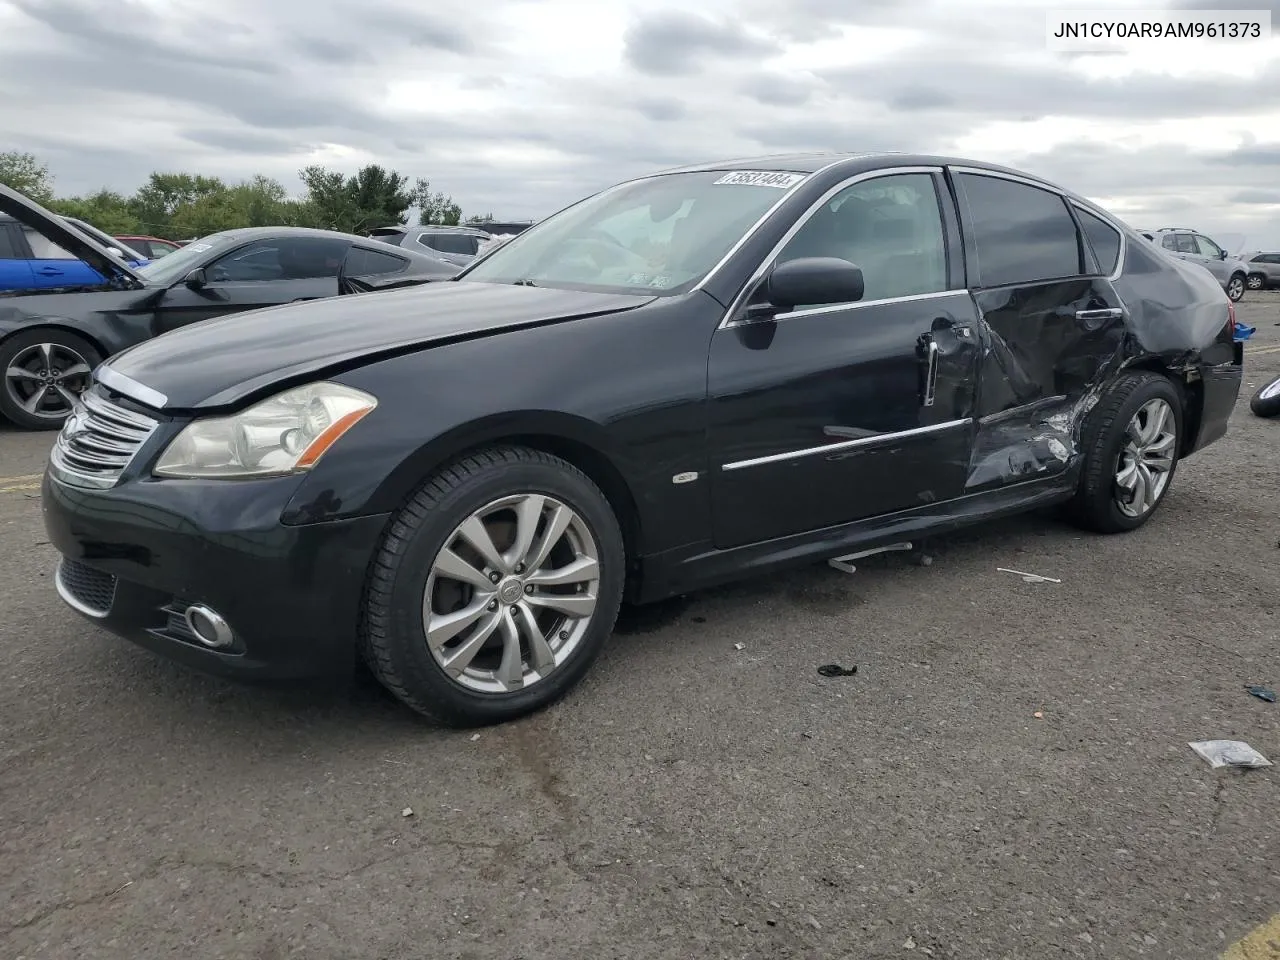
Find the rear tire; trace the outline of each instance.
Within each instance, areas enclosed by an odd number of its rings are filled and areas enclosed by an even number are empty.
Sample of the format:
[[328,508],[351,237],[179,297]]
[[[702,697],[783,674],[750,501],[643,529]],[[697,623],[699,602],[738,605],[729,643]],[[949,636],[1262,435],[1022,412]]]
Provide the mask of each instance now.
[[1280,375],[1259,387],[1250,400],[1250,407],[1252,412],[1259,417],[1270,418],[1280,415]]
[[1077,525],[1096,532],[1109,534],[1131,531],[1146,523],[1164,500],[1175,474],[1183,435],[1184,412],[1181,392],[1169,378],[1146,370],[1123,373],[1088,414],[1081,435],[1081,450],[1084,459],[1080,486],[1067,507],[1068,517]]
[[0,342],[0,416],[27,430],[59,430],[72,411],[73,403],[91,382],[91,373],[102,361],[101,355],[87,340],[68,331],[54,328],[42,328],[18,333]]
[[1250,274],[1247,279],[1246,285],[1249,290],[1264,290],[1267,286],[1267,281],[1265,276],[1261,274]]
[[422,485],[392,522],[369,573],[361,638],[365,657],[377,679],[410,708],[447,726],[465,727],[509,721],[555,702],[582,679],[613,631],[624,589],[625,552],[621,529],[606,497],[587,476],[563,459],[526,447],[500,446],[469,455],[438,471]]

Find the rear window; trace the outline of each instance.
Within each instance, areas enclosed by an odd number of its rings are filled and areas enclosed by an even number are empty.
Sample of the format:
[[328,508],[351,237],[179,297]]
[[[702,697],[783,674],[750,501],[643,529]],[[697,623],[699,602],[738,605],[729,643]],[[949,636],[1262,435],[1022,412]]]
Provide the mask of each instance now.
[[344,274],[353,277],[365,277],[383,275],[399,272],[407,266],[408,262],[405,258],[361,247],[352,247],[344,265]]

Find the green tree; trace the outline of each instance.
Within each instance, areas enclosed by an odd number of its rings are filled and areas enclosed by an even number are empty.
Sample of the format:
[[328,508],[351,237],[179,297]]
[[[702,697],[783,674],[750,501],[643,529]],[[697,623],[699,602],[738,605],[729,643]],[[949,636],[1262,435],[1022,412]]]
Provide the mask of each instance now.
[[149,233],[172,240],[192,236],[184,231],[187,224],[179,225],[175,223],[181,209],[193,207],[198,202],[226,192],[227,188],[222,179],[184,173],[155,172],[130,200],[130,208],[142,227]]
[[130,208],[130,200],[120,193],[105,188],[86,196],[54,199],[47,204],[51,210],[63,215],[72,216],[89,223],[111,235],[130,235],[142,232],[137,218]]
[[18,151],[0,152],[0,182],[42,205],[46,205],[54,199],[53,187],[54,181],[46,164],[38,160],[34,154]]
[[460,224],[462,209],[453,201],[452,197],[441,192],[431,193],[429,180],[419,178],[416,182],[414,190],[414,200],[419,209],[418,223],[422,225],[437,225],[454,226]]
[[366,166],[350,177],[317,165],[309,166],[298,173],[306,189],[299,215],[315,220],[314,225],[349,233],[364,234],[377,227],[406,223],[406,212],[417,202],[417,192],[401,174],[375,164]]

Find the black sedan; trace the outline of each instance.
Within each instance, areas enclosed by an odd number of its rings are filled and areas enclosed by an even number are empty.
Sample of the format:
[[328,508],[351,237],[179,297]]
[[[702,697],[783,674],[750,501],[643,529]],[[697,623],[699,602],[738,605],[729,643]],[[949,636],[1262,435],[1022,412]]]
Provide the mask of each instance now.
[[282,308],[165,335],[108,361],[57,441],[42,488],[46,530],[61,555],[56,588],[69,606],[111,631],[199,668],[238,677],[293,677],[349,671],[359,651],[385,685],[412,708],[454,725],[503,721],[549,703],[578,683],[610,635],[621,601],[643,602],[800,563],[831,560],[1049,504],[1063,504],[1081,526],[1108,534],[1143,526],[1165,499],[1179,461],[1222,437],[1241,385],[1242,349],[1232,341],[1232,307],[1212,275],[1164,253],[1086,199],[1004,168],[925,155],[785,156],[691,167],[625,182],[564,210],[479,259],[453,283]]
[[89,264],[106,280],[102,284],[0,293],[0,416],[27,429],[58,429],[89,382],[90,371],[106,357],[162,333],[198,321],[258,308],[338,295],[340,273],[355,280],[415,282],[452,277],[460,268],[437,259],[365,238],[328,231],[285,227],[248,228],[211,234],[143,267],[130,268],[82,233],[69,228],[40,207],[0,185],[0,210],[28,225]]

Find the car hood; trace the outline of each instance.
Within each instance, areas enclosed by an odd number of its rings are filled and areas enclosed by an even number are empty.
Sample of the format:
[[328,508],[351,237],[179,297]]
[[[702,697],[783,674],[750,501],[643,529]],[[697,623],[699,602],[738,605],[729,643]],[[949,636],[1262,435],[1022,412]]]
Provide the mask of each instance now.
[[278,388],[360,363],[434,344],[472,338],[502,331],[624,311],[652,302],[653,297],[462,281],[441,281],[410,288],[290,304],[201,322],[143,343],[121,353],[102,365],[94,376],[106,387],[160,410],[208,409],[233,405]]
[[0,212],[8,214],[91,266],[99,273],[110,280],[127,281],[126,285],[146,286],[145,280],[119,259],[111,255],[105,246],[50,211],[9,187],[0,183]]

